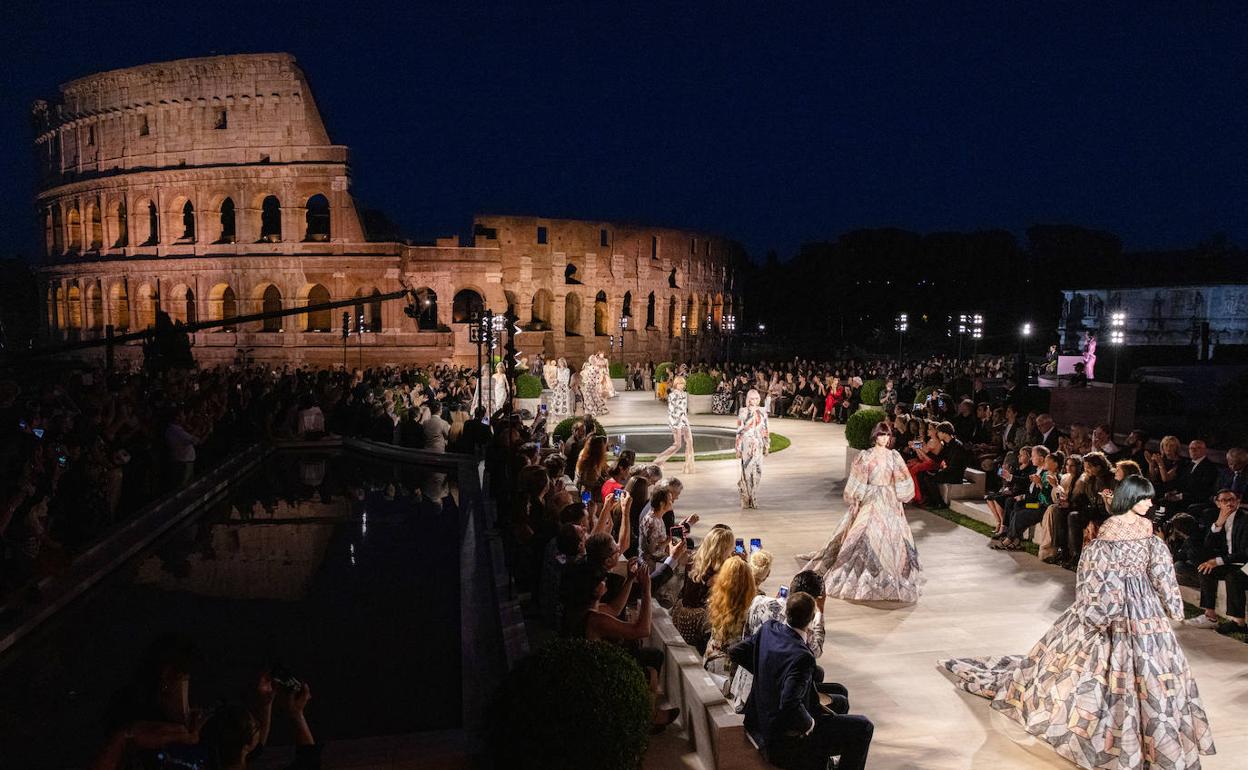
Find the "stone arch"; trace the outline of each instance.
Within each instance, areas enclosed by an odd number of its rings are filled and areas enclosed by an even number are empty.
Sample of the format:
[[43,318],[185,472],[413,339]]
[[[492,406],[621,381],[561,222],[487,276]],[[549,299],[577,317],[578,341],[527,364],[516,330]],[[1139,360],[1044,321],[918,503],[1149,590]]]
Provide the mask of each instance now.
[[140,230],[144,237],[138,244],[142,246],[152,246],[160,243],[160,224],[159,213],[155,204],[151,199],[142,199],[136,206],[139,215],[145,222],[145,228]]
[[66,328],[73,333],[82,329],[82,311],[81,290],[77,283],[72,283],[66,292],[66,311],[65,315],[66,321]]
[[129,246],[129,232],[128,213],[125,198],[113,201],[108,207],[107,222],[107,237],[112,241],[112,248],[123,248]]
[[205,226],[209,235],[215,235],[212,243],[221,244],[231,244],[237,241],[237,212],[236,205],[232,197],[227,194],[214,199],[208,212],[208,219]]
[[56,226],[56,222],[51,208],[45,208],[41,210],[40,216],[44,234],[45,256],[50,257],[54,256],[58,253],[57,248],[58,239],[55,232]]
[[656,312],[656,298],[654,292],[649,292],[647,300],[647,304],[645,328],[650,329],[655,328]]
[[88,250],[95,251],[101,250],[104,245],[104,235],[103,216],[98,200],[88,202],[86,210],[87,242]]
[[564,332],[565,336],[580,336],[581,297],[575,292],[570,292],[565,296],[564,303]]
[[65,253],[65,238],[64,215],[62,209],[59,205],[53,205],[51,209],[53,245],[53,253],[57,255]]
[[700,310],[697,296],[691,293],[687,299],[685,316],[687,330],[689,335],[696,335],[700,324],[699,310]]
[[[310,311],[305,314],[305,329],[309,332],[328,332],[332,330],[332,309]],[[330,291],[324,285],[317,283],[308,287],[305,293],[305,306],[327,303],[331,301]]]
[[[259,305],[260,312],[265,313],[279,311],[283,309],[281,292],[276,285],[270,282],[259,284],[253,293],[253,298]],[[281,332],[284,328],[284,317],[264,318],[261,323],[261,332]]]
[[724,319],[724,299],[722,294],[716,294],[712,300],[712,321],[716,329],[722,328],[722,324]]
[[534,293],[531,309],[531,325],[535,328],[549,329],[552,315],[553,296],[549,290],[543,288]]
[[416,302],[418,312],[416,320],[418,331],[433,331],[439,329],[438,310],[438,298],[436,292],[430,287],[422,287],[415,290]]
[[146,282],[139,286],[136,299],[136,318],[137,326],[142,329],[154,328],[158,306],[158,299],[152,286]]
[[128,330],[130,323],[130,305],[127,285],[124,280],[117,280],[110,287],[109,297],[111,316],[115,329],[122,330]]
[[382,304],[381,300],[369,300],[368,298],[380,295],[380,291],[375,288],[370,289],[362,288],[355,292],[354,297],[358,300],[354,307],[356,319],[363,317],[365,329],[371,333],[378,333],[383,331]]
[[171,321],[189,324],[197,322],[197,311],[193,289],[188,285],[179,283],[175,285],[169,295],[169,301],[165,304]]
[[595,297],[594,310],[594,332],[595,336],[607,336],[610,332],[609,309],[607,296],[605,291],[599,291]]
[[97,333],[102,333],[104,328],[104,306],[103,295],[98,279],[90,282],[86,291],[87,326]]
[[474,314],[482,314],[485,309],[484,301],[481,294],[472,288],[464,288],[454,294],[452,310],[452,323],[468,323],[470,318]]
[[67,251],[70,253],[76,253],[82,250],[82,225],[80,212],[76,206],[70,208],[66,218],[67,244]]
[[258,242],[282,242],[282,215],[280,199],[275,195],[269,194],[260,198],[258,206],[260,224]]
[[52,330],[57,329],[61,319],[58,316],[58,304],[60,301],[60,287],[49,284],[47,288],[45,300],[45,308],[47,329]]
[[318,193],[311,196],[305,204],[305,220],[306,224],[304,240],[311,242],[325,242],[330,240],[331,232],[331,220],[329,200],[324,194]]
[[[222,282],[212,287],[209,296],[209,311],[210,319],[219,321],[229,318],[236,317],[239,313],[236,293],[229,284]],[[233,325],[218,327],[218,331],[227,332],[237,331]]]

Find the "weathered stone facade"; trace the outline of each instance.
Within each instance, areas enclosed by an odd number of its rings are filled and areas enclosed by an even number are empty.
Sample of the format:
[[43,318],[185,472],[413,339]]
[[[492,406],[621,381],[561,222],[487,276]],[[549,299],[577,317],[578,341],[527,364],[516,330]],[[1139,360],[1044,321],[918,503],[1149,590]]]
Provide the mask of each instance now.
[[[59,102],[34,105],[35,145],[42,180],[36,201],[47,259],[39,271],[47,340],[98,338],[110,324],[117,333],[146,329],[161,309],[177,321],[207,320],[357,297],[365,331],[348,341],[351,365],[476,359],[463,320],[473,307],[513,308],[526,332],[518,337],[524,351],[568,356],[575,361],[622,338],[625,359],[717,358],[724,352],[729,319],[741,312],[732,295],[732,267],[743,255],[734,241],[703,233],[611,223],[512,216],[477,216],[471,245],[450,237],[428,247],[371,239],[351,196],[347,147],[331,144],[303,74],[288,54],[256,54],[181,60],[97,74],[62,85]],[[234,360],[241,349],[255,361],[328,364],[342,361],[341,313],[320,312],[193,334],[195,356],[205,362]],[[418,290],[419,320],[404,315],[402,302],[368,302],[367,296],[400,290],[404,283]]]

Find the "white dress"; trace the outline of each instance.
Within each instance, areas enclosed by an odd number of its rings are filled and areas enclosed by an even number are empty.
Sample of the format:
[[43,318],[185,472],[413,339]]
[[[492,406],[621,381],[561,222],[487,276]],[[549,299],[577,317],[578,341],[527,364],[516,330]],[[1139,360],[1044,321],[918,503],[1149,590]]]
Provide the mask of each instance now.
[[507,378],[505,374],[496,372],[492,377],[492,391],[493,402],[492,409],[496,411],[504,406],[507,400],[508,388]]
[[561,419],[572,414],[572,407],[570,383],[571,379],[571,370],[567,366],[557,368],[553,389],[550,411],[553,415]]

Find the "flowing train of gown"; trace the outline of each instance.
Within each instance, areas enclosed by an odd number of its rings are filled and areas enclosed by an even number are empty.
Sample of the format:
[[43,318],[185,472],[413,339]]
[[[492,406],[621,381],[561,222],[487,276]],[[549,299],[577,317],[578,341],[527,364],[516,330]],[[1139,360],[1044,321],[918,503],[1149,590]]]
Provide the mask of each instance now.
[[874,448],[860,453],[851,468],[843,494],[849,509],[829,542],[822,550],[811,555],[803,568],[824,575],[827,596],[847,600],[917,602],[924,580],[912,534],[904,513],[904,502],[912,499],[914,491],[913,481],[900,455],[892,450]]
[[991,707],[1023,726],[1026,731],[1050,744],[1057,754],[1089,770],[1198,770],[1201,755],[1215,753],[1211,730],[1190,667],[1167,618],[1183,619],[1183,604],[1168,546],[1153,534],[1150,520],[1126,514],[1109,518],[1082,554],[1077,571],[1075,601],[1026,655],[947,659],[939,663],[956,678],[961,689],[991,699]]

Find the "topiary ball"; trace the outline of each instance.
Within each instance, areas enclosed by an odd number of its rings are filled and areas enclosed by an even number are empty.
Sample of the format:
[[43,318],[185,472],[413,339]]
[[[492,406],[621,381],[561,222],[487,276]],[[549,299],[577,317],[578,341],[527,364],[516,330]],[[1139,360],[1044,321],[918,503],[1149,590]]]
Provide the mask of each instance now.
[[845,426],[845,434],[848,445],[852,448],[862,450],[870,448],[870,435],[876,424],[884,420],[885,416],[884,410],[876,408],[869,408],[859,410],[850,415]]
[[865,381],[860,389],[859,394],[860,400],[862,404],[870,406],[880,405],[880,395],[883,390],[884,385],[884,381],[879,379],[871,379]]
[[708,373],[700,372],[695,372],[686,377],[686,389],[689,395],[709,395],[714,393],[718,382],[718,377],[713,376]]
[[494,727],[491,732],[497,764],[524,770],[581,770],[590,766],[601,770],[637,770],[647,747],[651,710],[651,698],[645,675],[635,660],[621,649],[609,643],[579,639],[563,639],[552,642],[519,662],[505,679],[494,709]]
[[626,377],[626,365],[622,362],[612,362],[609,366],[609,376],[613,379],[622,379]]
[[655,372],[655,382],[660,382],[664,381],[669,370],[674,368],[675,364],[669,361],[670,362],[663,362],[657,365]]
[[[554,439],[558,441],[565,441],[570,437],[574,425],[585,418],[581,416],[572,416],[564,419],[557,424],[552,433]],[[596,420],[590,419],[594,427],[594,434],[605,436],[606,432],[602,425]]]
[[542,383],[541,378],[531,374],[525,373],[516,377],[516,394],[517,398],[540,398],[542,390]]

